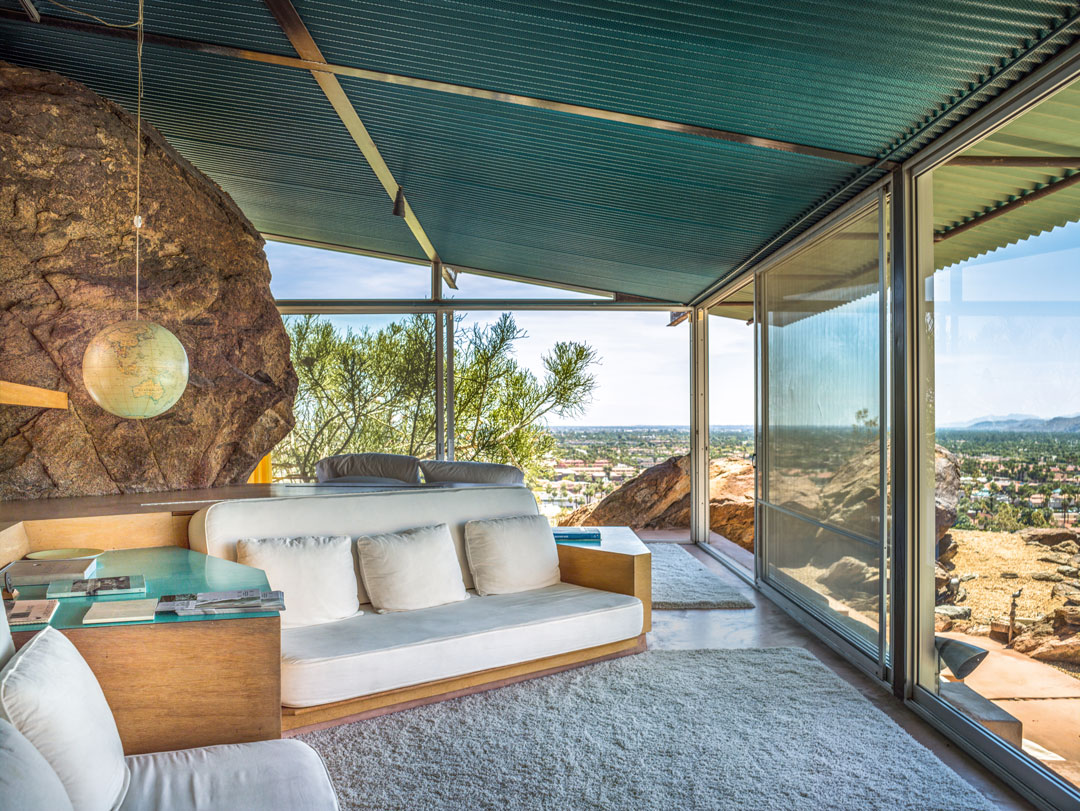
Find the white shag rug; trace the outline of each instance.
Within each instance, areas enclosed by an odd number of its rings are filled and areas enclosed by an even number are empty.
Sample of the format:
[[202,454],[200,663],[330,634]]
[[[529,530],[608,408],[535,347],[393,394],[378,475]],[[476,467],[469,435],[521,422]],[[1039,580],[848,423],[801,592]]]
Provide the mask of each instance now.
[[344,808],[389,811],[521,810],[672,811],[720,810],[787,811],[987,811],[993,807],[974,789],[855,690],[802,648],[653,651],[302,736],[324,757]]
[[657,609],[746,609],[753,608],[754,604],[736,589],[728,585],[678,544],[674,543],[646,544],[652,553],[652,608]]

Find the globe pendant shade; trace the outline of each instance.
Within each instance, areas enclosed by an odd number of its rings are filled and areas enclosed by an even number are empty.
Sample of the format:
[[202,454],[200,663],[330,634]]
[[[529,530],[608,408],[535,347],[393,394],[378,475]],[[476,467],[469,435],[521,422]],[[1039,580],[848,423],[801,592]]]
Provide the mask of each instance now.
[[82,373],[85,387],[95,402],[106,411],[123,418],[142,419],[153,417],[165,412],[177,402],[186,388],[188,377],[188,358],[181,343],[170,331],[155,323],[144,320],[127,320],[110,325],[94,336],[84,352]]

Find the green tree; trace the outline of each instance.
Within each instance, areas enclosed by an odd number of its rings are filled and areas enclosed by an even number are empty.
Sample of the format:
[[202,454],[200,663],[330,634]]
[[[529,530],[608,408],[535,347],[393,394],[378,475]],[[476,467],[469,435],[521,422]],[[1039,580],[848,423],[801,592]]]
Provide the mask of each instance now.
[[[435,446],[435,383],[434,318],[417,314],[378,329],[340,330],[323,318],[309,315],[286,319],[299,386],[294,408],[296,427],[274,451],[274,465],[288,479],[312,481],[318,459],[340,453],[374,451],[433,458]],[[543,423],[549,416],[574,416],[583,412],[596,385],[590,370],[599,360],[594,350],[585,343],[558,342],[543,357],[542,378],[518,365],[513,344],[526,336],[508,312],[493,324],[455,331],[455,458],[516,464],[533,479],[556,442]]]

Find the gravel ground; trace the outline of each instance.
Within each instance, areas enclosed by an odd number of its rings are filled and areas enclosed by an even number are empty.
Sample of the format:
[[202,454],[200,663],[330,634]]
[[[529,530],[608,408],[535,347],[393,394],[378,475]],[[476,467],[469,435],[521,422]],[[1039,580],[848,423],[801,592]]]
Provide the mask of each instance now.
[[[1047,547],[1025,544],[1018,533],[952,530],[951,534],[960,548],[953,560],[955,566],[951,575],[977,574],[976,578],[962,583],[967,592],[967,598],[956,605],[972,608],[972,624],[988,626],[993,618],[1007,619],[1012,595],[1017,589],[1024,588],[1018,603],[1017,616],[1030,618],[1049,613],[1063,604],[1063,600],[1050,597],[1055,583],[1033,580],[1030,575],[1039,572],[1056,572],[1058,564],[1040,561],[1039,558],[1052,551]],[[1018,579],[1005,579],[1000,576],[1004,571],[1019,574]]]

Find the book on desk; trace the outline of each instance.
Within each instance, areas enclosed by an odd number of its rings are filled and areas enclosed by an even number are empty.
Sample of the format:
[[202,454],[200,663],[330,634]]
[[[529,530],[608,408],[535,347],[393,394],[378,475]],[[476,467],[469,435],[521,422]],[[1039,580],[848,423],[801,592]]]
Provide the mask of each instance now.
[[601,532],[599,528],[587,527],[554,527],[553,534],[556,543],[564,542],[600,544],[602,540]]
[[3,569],[4,585],[9,592],[19,586],[45,585],[57,580],[76,580],[86,578],[95,570],[97,563],[96,558],[80,558],[76,559],[28,560],[16,560]]
[[117,576],[72,580],[55,580],[49,584],[46,597],[50,599],[146,593],[146,585],[144,577],[140,575]]
[[58,607],[58,601],[54,599],[23,599],[25,600],[4,601],[5,608],[9,625],[13,627],[24,625],[42,624],[50,622]]

